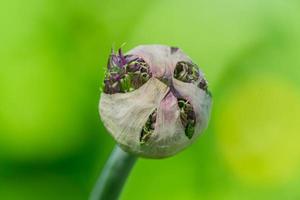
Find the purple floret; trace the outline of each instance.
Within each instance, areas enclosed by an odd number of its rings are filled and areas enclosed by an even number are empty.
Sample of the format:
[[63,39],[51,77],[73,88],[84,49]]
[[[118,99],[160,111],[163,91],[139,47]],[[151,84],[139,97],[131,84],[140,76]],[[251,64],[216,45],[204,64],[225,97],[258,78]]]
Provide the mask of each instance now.
[[112,50],[108,60],[107,72],[106,77],[104,83],[104,92],[107,93],[112,94],[120,92],[121,93],[131,91],[138,88],[142,85],[151,77],[151,73],[147,64],[143,59],[137,56],[133,55],[124,55],[121,49],[116,53]]

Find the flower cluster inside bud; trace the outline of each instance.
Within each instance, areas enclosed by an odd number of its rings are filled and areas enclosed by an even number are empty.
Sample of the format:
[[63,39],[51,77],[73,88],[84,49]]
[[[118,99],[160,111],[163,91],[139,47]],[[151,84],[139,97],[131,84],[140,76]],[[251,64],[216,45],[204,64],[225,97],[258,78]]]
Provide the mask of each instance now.
[[180,116],[182,124],[185,130],[185,134],[190,140],[194,134],[195,130],[196,118],[194,110],[192,106],[188,100],[182,99],[178,99],[178,105],[180,109]]
[[199,71],[197,67],[193,64],[188,62],[182,61],[181,61],[177,63],[174,73],[174,77],[179,80],[190,83],[195,82],[198,80],[199,76]]
[[203,78],[199,81],[200,74],[198,66],[192,63],[184,61],[181,61],[177,63],[177,64],[174,71],[174,78],[176,78],[178,80],[189,83],[195,83],[199,82],[197,86],[202,89],[206,91],[207,91],[208,88],[206,80]]
[[123,55],[121,49],[119,49],[118,54],[112,52],[109,58],[107,70],[106,75],[104,82],[104,92],[108,94],[120,93],[124,93],[132,91],[140,87],[150,79],[151,73],[147,64],[142,58],[130,55]]
[[148,118],[147,122],[145,124],[142,129],[140,139],[140,143],[143,144],[148,140],[153,132],[154,132],[156,120],[157,114],[157,110],[155,110]]

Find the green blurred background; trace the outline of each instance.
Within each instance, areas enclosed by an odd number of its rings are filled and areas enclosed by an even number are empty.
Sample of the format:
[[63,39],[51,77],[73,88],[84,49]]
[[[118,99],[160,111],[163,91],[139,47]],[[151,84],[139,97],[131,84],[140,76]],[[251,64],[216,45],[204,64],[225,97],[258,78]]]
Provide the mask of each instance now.
[[191,147],[174,157],[162,160],[139,160],[130,176],[121,198],[125,200],[167,200],[181,200],[300,199],[300,35],[300,2],[296,0],[157,0],[149,1],[127,0],[64,0],[2,0],[0,6],[0,199],[7,200],[66,200],[87,199],[90,191],[114,145],[113,141],[99,119],[97,107],[107,59],[111,46],[119,47],[126,41],[125,51],[139,44],[150,44],[155,43],[179,46],[199,64],[208,78],[214,101],[210,125],[204,135]]

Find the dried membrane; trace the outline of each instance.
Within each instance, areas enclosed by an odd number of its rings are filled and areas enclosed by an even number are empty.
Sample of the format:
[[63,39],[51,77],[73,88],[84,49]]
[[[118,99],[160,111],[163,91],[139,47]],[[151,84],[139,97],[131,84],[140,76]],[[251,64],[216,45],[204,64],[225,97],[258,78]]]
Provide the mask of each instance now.
[[117,142],[124,150],[144,157],[159,158],[170,156],[175,154],[188,146],[201,134],[208,124],[211,106],[211,98],[206,81],[203,74],[187,55],[184,54],[179,48],[160,45],[145,45],[136,47],[124,55],[120,49],[118,53],[112,52],[109,58],[107,70],[99,106],[100,114],[105,126]]

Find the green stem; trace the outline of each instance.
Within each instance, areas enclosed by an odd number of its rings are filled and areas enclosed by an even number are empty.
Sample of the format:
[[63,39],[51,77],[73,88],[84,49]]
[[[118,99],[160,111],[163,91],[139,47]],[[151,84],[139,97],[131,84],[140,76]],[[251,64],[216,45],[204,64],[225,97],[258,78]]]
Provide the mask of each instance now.
[[109,158],[91,194],[90,200],[114,200],[118,199],[123,187],[130,172],[136,160],[136,157],[124,151],[117,145],[114,149]]

